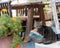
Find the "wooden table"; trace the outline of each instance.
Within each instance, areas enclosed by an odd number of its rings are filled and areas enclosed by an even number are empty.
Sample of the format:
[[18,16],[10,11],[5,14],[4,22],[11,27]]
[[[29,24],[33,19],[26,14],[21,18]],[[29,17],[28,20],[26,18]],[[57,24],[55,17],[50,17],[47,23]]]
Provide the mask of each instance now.
[[45,19],[44,12],[43,7],[44,9],[45,4],[41,3],[26,3],[24,4],[12,5],[11,6],[12,9],[17,9],[28,8],[28,13],[27,17],[28,15],[27,22],[27,26],[26,30],[25,34],[26,32],[25,36],[27,39],[30,32],[32,29],[33,21],[34,9],[34,8],[38,8],[38,12],[40,17],[40,19],[42,22],[42,24],[45,24]]

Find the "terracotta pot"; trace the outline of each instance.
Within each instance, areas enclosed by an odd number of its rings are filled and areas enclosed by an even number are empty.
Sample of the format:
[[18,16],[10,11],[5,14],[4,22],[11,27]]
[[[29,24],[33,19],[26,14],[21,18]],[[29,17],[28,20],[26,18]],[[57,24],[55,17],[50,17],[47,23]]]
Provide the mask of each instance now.
[[10,36],[8,37],[6,37],[2,39],[0,39],[0,48],[10,48],[11,43],[12,41],[12,37]]

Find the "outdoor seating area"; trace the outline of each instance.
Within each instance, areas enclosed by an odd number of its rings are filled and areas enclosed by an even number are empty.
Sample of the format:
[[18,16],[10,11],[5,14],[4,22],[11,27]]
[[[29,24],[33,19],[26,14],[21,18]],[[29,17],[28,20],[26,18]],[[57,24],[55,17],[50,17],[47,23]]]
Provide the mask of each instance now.
[[[0,3],[0,48],[54,48],[52,47],[56,48],[59,48],[60,46],[59,47],[60,41],[60,1],[58,0],[59,1],[55,0],[51,0],[53,1],[49,0],[29,0],[31,1],[27,0],[23,1],[25,0],[3,0],[5,1],[1,0]],[[56,47],[55,46],[56,44]]]

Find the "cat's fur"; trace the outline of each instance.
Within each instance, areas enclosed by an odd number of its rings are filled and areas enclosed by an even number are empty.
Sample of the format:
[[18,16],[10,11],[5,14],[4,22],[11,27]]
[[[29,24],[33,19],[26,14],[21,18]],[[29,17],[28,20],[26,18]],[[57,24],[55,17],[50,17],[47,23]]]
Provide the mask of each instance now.
[[[39,33],[44,36],[45,40],[44,39],[45,43],[49,43],[53,42],[57,40],[57,37],[55,33],[52,29],[53,28],[43,25],[39,27],[37,31]],[[49,41],[51,42],[46,42]]]

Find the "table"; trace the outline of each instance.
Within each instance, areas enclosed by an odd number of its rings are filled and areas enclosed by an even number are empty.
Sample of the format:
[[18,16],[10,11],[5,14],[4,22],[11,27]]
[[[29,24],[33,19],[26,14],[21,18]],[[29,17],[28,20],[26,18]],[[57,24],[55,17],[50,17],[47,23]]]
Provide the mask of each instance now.
[[45,45],[47,44],[39,43],[41,44],[35,43],[35,48],[60,48],[60,41],[56,41],[56,42],[49,44]]
[[25,36],[27,39],[30,32],[32,29],[33,21],[34,9],[34,8],[38,8],[38,12],[40,17],[39,17],[42,22],[43,25],[45,25],[45,19],[44,12],[43,7],[44,9],[45,4],[41,3],[24,3],[24,4],[12,5],[11,6],[12,9],[17,9],[28,8],[28,12],[27,15],[28,13],[27,17],[28,15],[27,20],[27,25],[25,35]]

